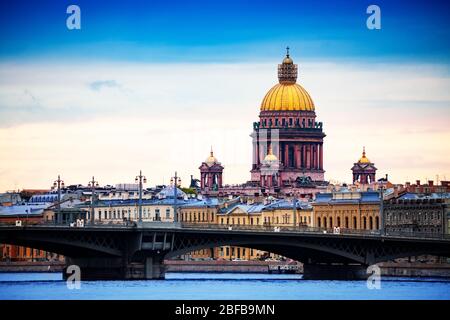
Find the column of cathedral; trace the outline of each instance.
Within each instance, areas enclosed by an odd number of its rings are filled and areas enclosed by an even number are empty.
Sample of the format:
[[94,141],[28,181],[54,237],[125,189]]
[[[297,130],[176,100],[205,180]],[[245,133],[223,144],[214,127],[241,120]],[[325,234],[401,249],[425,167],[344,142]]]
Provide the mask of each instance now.
[[[323,169],[323,144],[319,143],[308,144],[308,143],[297,144],[281,143],[279,146],[278,150],[274,150],[275,153],[278,159],[280,159],[285,167],[289,167],[289,149],[293,148],[294,163],[294,167],[299,169],[303,168],[308,169]],[[261,143],[256,143],[255,146],[254,155],[255,163],[261,164],[263,159],[265,158],[264,149]]]

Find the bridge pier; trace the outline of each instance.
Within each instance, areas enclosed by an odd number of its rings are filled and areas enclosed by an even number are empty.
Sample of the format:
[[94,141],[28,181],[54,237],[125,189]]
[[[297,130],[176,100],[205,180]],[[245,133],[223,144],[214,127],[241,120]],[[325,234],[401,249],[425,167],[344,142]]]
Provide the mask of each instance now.
[[150,256],[145,258],[145,273],[144,275],[145,279],[164,279],[165,277],[165,267],[163,261],[163,257],[161,256]]
[[128,262],[121,258],[70,258],[66,257],[66,266],[63,271],[63,279],[67,279],[72,273],[67,273],[66,271],[68,266],[75,265],[79,267],[81,272],[80,277],[81,280],[138,280],[161,279],[165,279],[165,272],[164,259],[163,255],[152,255],[145,257],[138,262]]
[[365,280],[368,278],[368,274],[366,272],[368,266],[357,264],[317,264],[309,264],[305,263],[303,266],[303,279],[308,280]]

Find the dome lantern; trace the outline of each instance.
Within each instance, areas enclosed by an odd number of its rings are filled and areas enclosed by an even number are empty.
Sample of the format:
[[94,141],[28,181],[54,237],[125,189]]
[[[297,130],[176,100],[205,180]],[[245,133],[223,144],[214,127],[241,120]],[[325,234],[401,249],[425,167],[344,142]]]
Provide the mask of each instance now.
[[296,83],[298,71],[297,70],[297,64],[294,64],[292,59],[290,58],[289,51],[289,47],[287,47],[286,57],[283,59],[282,64],[278,64],[278,76],[280,84],[294,84]]
[[272,87],[265,96],[261,104],[260,111],[315,111],[314,103],[308,92],[303,87],[297,83],[297,64],[294,64],[289,52],[289,47],[287,47],[286,55],[281,64],[278,65],[278,73],[279,83]]

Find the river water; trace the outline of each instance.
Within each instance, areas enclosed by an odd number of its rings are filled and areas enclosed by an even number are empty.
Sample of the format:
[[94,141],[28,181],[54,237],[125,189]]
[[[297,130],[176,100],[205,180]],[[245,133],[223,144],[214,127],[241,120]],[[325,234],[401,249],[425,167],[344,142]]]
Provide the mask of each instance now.
[[380,289],[368,289],[366,281],[325,281],[303,280],[301,275],[287,275],[220,273],[166,273],[166,280],[114,281],[81,281],[79,289],[69,289],[60,273],[0,273],[0,300],[33,299],[67,300],[78,299],[96,300],[107,299],[189,300],[194,299],[202,300],[215,299],[259,300],[264,299],[282,300],[301,299],[345,299],[439,299],[450,300],[450,279],[397,278],[382,277]]

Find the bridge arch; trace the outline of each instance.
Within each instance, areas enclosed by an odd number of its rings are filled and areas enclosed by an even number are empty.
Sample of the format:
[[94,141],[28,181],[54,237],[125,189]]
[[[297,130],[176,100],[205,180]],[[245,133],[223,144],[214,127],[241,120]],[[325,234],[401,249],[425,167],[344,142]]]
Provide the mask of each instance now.
[[320,243],[297,241],[287,241],[272,239],[255,239],[251,240],[239,239],[219,239],[215,241],[191,244],[187,243],[184,245],[166,253],[165,258],[169,259],[195,251],[225,246],[233,246],[259,250],[277,254],[302,262],[306,262],[310,258],[333,262],[337,261],[354,263],[364,263],[365,257],[357,254],[359,251],[344,250],[350,248],[342,248],[330,246],[326,242]]

